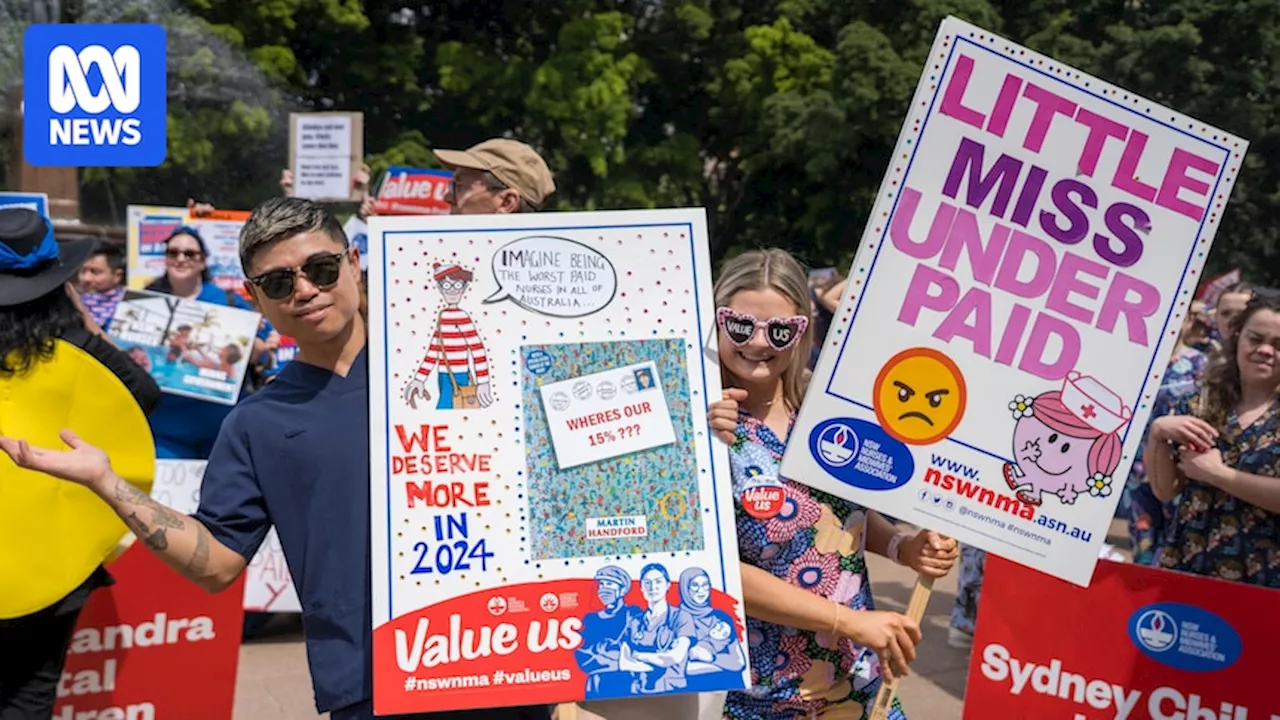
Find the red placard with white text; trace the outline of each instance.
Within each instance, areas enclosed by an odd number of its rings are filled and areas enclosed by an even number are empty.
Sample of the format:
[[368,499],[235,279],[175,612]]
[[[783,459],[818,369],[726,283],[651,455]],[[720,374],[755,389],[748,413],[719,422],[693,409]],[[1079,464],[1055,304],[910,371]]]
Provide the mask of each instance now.
[[212,594],[181,577],[137,543],[108,567],[117,584],[94,591],[80,616],[59,687],[54,720],[229,720],[232,716],[243,619],[243,578],[222,593]]
[[1265,681],[1274,668],[1274,652],[1280,645],[1280,627],[1272,621],[1280,611],[1280,591],[1111,561],[1099,561],[1092,584],[1086,589],[992,556],[987,561],[964,708],[964,720],[1029,718],[1059,720],[1280,720],[1280,694]]
[[379,215],[437,215],[450,213],[450,206],[445,200],[453,174],[448,171],[417,168],[402,166],[392,166],[387,169],[376,195],[375,212]]

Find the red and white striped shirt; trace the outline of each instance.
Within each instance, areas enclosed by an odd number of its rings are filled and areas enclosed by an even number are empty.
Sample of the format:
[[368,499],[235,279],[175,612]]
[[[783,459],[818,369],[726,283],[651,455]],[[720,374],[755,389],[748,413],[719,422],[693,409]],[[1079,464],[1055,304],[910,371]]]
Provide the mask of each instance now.
[[458,307],[450,307],[443,310],[437,332],[433,336],[427,354],[416,373],[425,380],[439,363],[443,354],[449,372],[460,374],[468,373],[469,357],[473,365],[477,384],[486,382],[489,373],[486,352],[476,327],[467,313]]

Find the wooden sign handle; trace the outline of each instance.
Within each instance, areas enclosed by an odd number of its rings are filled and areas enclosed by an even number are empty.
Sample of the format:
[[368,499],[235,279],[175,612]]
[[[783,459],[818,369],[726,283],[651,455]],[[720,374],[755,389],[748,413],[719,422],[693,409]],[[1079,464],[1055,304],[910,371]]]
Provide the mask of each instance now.
[[[918,623],[922,620],[933,588],[934,578],[918,574],[917,582],[913,590],[905,615]],[[870,720],[886,720],[896,694],[899,679],[895,676],[894,680],[882,682],[881,686],[875,700]]]

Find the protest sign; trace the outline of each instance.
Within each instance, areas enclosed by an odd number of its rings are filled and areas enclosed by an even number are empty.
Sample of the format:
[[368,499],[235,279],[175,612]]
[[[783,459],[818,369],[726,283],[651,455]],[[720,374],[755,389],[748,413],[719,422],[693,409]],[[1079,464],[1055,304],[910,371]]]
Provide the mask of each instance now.
[[1273,666],[1273,653],[1280,641],[1280,629],[1267,620],[1280,612],[1280,594],[1267,588],[1101,560],[1087,590],[993,557],[987,563],[965,699],[964,718],[1058,718],[1084,720],[1280,720],[1280,697],[1266,680]]
[[450,206],[445,199],[450,187],[453,174],[449,171],[398,166],[387,167],[376,196],[375,212],[380,215],[450,214]]
[[939,31],[827,337],[782,467],[784,475],[1081,585],[1088,583],[1211,243],[1248,143],[950,17]]
[[21,207],[34,210],[45,217],[49,217],[47,193],[0,192],[0,210],[10,208]]
[[198,232],[208,248],[209,256],[206,261],[210,275],[214,283],[222,289],[236,292],[245,298],[244,275],[241,265],[239,251],[239,233],[251,213],[244,211],[216,210],[196,217],[188,215],[184,223]]
[[165,273],[165,242],[170,235],[185,223],[187,208],[131,205],[127,207],[126,224],[127,267],[128,287],[140,290]]
[[164,392],[230,405],[237,403],[260,320],[258,313],[229,306],[184,299],[165,294],[128,290],[116,308],[109,331],[116,344],[148,372]]
[[[260,548],[246,569],[243,599],[243,610],[259,612],[301,612],[300,604],[295,587],[287,567],[276,531],[273,527],[268,533]],[[156,460],[156,478],[151,491],[151,498],[180,512],[192,515],[198,508],[200,490],[207,461],[202,460]]]
[[359,253],[360,266],[362,271],[368,271],[368,230],[366,221],[354,214],[343,224],[343,230],[348,240],[349,246],[356,249]]
[[[703,340],[714,326],[705,214],[700,210],[372,219],[369,305],[372,468],[374,704],[380,715],[744,688],[749,681],[727,454],[706,430],[707,401],[720,398],[719,371],[703,351]],[[641,627],[646,607],[661,612],[666,605],[672,632],[655,635]]]
[[130,205],[127,212],[128,287],[141,290],[165,273],[165,240],[175,231],[185,225],[199,232],[209,252],[206,262],[213,282],[223,289],[243,294],[243,275],[239,259],[239,231],[248,217],[248,212],[219,210],[200,217],[191,217],[186,208]]
[[57,693],[59,697],[51,720],[151,720],[173,718],[188,720],[228,720],[232,717],[243,620],[240,595],[242,579],[221,593],[212,594],[179,575],[137,542],[108,567],[117,583],[93,592],[79,617]]
[[290,113],[290,128],[289,163],[294,175],[294,193],[296,197],[316,200],[339,201],[357,200],[353,178],[363,156],[363,113],[328,112],[324,113]]

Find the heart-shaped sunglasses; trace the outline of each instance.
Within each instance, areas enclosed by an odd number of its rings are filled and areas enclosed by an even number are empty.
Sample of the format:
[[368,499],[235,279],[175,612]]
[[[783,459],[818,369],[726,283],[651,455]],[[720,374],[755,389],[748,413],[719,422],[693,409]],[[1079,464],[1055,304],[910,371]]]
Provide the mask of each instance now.
[[717,309],[717,321],[719,326],[734,345],[741,347],[749,343],[759,327],[764,329],[766,339],[771,347],[778,352],[784,351],[794,346],[806,330],[809,320],[807,316],[776,317],[763,321],[749,314],[737,312],[725,307]]

